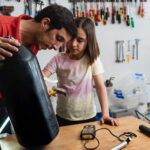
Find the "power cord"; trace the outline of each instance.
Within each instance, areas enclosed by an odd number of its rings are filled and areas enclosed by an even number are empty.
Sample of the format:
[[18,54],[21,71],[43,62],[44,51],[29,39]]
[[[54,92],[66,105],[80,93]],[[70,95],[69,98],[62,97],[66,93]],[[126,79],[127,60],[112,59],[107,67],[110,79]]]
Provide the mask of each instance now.
[[100,144],[100,142],[96,136],[93,138],[97,140],[97,145],[95,147],[91,148],[90,148],[86,146],[89,141],[90,140],[86,140],[86,142],[84,144],[85,149],[90,150],[94,150],[98,148]]
[[[125,136],[128,137],[132,137],[130,138],[134,137],[138,137],[137,136],[135,133],[131,132],[125,132],[118,136],[112,133],[110,129],[106,128],[101,128],[94,131],[96,132],[100,130],[105,130],[109,131],[110,134],[116,138],[121,142],[125,141],[126,140],[122,140],[121,137]],[[84,148],[88,150],[94,150],[98,148],[100,144],[100,142],[96,136],[93,138],[97,140],[97,145],[95,147],[91,148],[87,147],[87,143],[90,141],[88,140],[87,139],[84,145]]]
[[150,123],[150,119],[145,116],[145,115],[141,113],[137,110],[135,110],[136,115],[138,119],[142,119],[138,116],[140,115],[141,116],[149,122],[147,123]]

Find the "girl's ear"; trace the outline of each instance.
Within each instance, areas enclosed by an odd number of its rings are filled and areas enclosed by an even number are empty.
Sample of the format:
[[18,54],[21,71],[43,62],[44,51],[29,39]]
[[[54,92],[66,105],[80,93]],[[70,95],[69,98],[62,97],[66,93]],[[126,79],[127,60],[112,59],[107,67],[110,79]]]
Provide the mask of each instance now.
[[50,24],[49,26],[51,20],[49,19],[51,18],[46,17],[42,19],[41,22],[41,26],[45,31],[49,29],[50,28]]

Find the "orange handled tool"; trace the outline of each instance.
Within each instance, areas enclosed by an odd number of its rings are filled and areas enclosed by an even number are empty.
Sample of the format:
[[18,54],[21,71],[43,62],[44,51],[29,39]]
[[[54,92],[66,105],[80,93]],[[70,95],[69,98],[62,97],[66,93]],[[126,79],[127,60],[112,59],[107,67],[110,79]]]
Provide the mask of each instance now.
[[49,93],[50,97],[52,94],[54,96],[59,93],[60,94],[62,94],[66,96],[66,90],[65,89],[53,87],[52,90],[54,90]]

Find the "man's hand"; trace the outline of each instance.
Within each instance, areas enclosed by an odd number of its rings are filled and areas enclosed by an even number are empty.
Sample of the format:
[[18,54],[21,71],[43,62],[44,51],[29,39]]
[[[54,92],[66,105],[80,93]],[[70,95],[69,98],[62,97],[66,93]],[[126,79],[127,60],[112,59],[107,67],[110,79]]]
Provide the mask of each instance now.
[[[0,60],[5,60],[5,57],[12,57],[13,55],[10,51],[11,51],[18,52],[18,48],[15,46],[20,46],[20,42],[19,44],[18,40],[14,39],[13,37],[10,39],[2,37],[0,37]],[[8,51],[6,50],[10,50]]]

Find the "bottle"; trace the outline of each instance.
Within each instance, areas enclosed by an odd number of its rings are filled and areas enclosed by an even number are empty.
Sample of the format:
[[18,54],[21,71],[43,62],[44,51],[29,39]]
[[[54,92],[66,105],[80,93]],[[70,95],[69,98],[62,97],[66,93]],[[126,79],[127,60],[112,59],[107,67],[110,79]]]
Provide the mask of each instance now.
[[43,146],[51,142],[55,138],[59,131],[59,127],[53,109],[51,102],[50,102],[45,83],[36,57],[33,52],[28,49],[21,44],[17,53],[13,52],[13,57],[9,58],[6,58],[6,60],[0,62],[0,90],[10,118],[12,122],[17,138],[20,144],[26,147],[34,147]]

